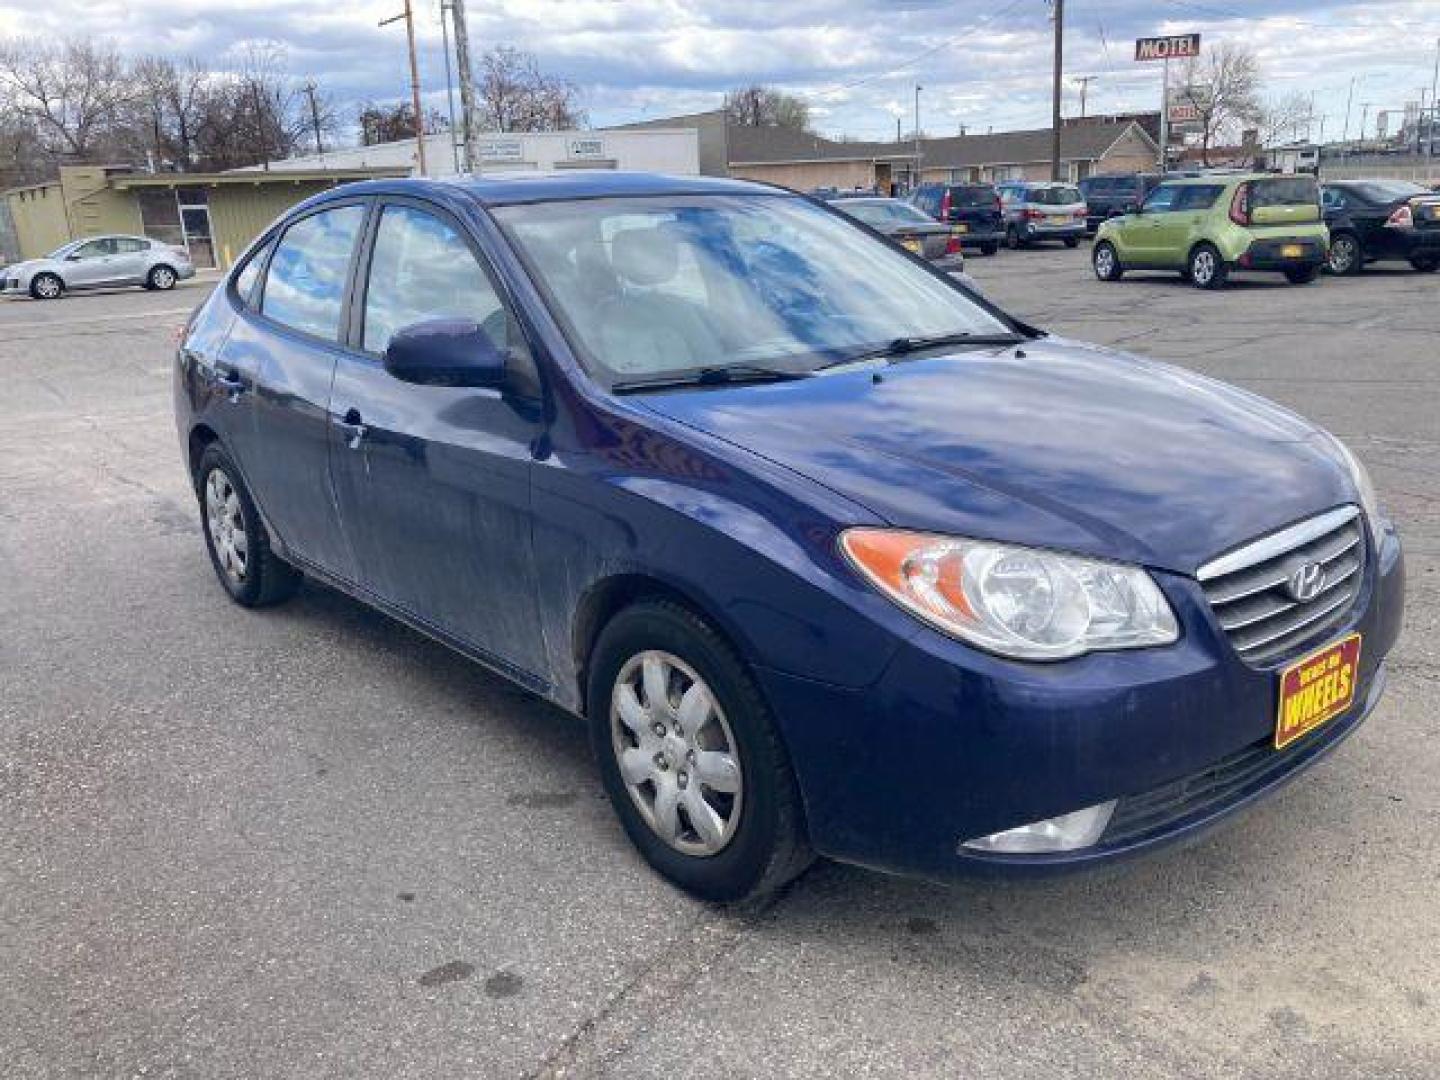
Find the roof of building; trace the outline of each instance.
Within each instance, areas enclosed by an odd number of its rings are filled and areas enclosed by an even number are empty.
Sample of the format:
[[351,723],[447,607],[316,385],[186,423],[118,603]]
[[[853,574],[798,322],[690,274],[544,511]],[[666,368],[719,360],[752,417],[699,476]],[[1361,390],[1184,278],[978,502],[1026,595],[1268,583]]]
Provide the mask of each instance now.
[[358,168],[299,170],[252,170],[211,173],[131,173],[110,177],[110,184],[120,190],[142,187],[170,187],[293,184],[330,181],[341,182],[401,177],[409,175],[410,169],[404,166],[375,166]]
[[597,130],[623,130],[668,129],[684,130],[706,126],[725,124],[725,112],[722,108],[700,112],[640,120],[618,124],[608,125]]
[[[1052,151],[1052,129],[1048,128],[931,139],[922,141],[923,162],[926,167],[946,167],[955,168],[1001,164],[1023,164],[1050,160]],[[1061,158],[1065,160],[1100,160],[1117,142],[1132,132],[1158,153],[1158,149],[1139,124],[1127,122],[1113,125],[1102,124],[1069,126],[1061,128]]]
[[860,161],[910,159],[914,156],[913,145],[909,143],[881,142],[854,142],[834,140],[808,132],[785,127],[731,125],[727,131],[729,163],[733,165],[828,161]]

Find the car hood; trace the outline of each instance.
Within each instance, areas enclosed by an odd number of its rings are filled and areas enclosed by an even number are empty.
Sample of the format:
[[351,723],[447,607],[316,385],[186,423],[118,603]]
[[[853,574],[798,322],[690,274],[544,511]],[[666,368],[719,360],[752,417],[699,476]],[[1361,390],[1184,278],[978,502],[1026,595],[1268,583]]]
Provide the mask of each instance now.
[[1045,338],[1016,348],[989,348],[903,361],[882,369],[852,369],[792,382],[649,394],[641,400],[655,412],[766,457],[851,499],[894,526],[1050,547],[1188,573],[1227,548],[1335,505],[1356,501],[1351,480],[1328,435],[1293,413],[1237,388],[1173,367],[1081,344]]
[[33,272],[48,260],[41,259],[37,260],[27,260],[7,265],[3,268],[6,276],[18,276]]

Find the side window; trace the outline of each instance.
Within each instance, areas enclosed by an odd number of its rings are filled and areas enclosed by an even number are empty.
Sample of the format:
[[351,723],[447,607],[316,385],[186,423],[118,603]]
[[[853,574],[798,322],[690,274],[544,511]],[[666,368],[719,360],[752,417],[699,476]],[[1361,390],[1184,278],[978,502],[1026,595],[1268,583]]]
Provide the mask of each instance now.
[[1336,211],[1345,209],[1347,205],[1346,199],[1339,190],[1325,187],[1322,191],[1322,204],[1324,209],[1328,211]]
[[117,254],[133,254],[148,250],[150,246],[146,241],[128,237],[115,238]]
[[73,255],[79,259],[83,260],[103,257],[114,253],[114,241],[109,239],[98,239],[83,244],[74,251]]
[[259,248],[248,258],[235,276],[234,287],[239,298],[248,306],[254,308],[259,298],[258,286],[267,255],[274,246],[273,239]]
[[1166,212],[1175,209],[1174,204],[1181,190],[1178,186],[1162,185],[1154,190],[1146,199],[1143,205],[1144,210],[1148,213]]
[[383,352],[396,331],[422,321],[446,318],[463,318],[477,321],[502,353],[524,348],[523,340],[490,279],[463,237],[449,224],[429,213],[405,205],[387,205],[383,210],[374,241],[365,296],[363,347],[372,352]]
[[367,210],[358,204],[315,213],[302,219],[287,230],[272,257],[263,296],[262,311],[268,317],[285,326],[332,341],[339,339],[341,313],[350,259]]
[[1197,185],[1180,188],[1172,208],[1176,210],[1205,210],[1212,207],[1223,190],[1220,185]]

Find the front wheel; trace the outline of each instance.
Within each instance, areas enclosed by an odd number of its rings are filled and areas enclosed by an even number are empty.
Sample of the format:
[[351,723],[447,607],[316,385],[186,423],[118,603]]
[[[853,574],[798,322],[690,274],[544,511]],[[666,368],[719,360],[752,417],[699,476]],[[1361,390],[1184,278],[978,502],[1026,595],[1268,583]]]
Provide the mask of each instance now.
[[40,273],[31,281],[30,292],[33,298],[39,300],[49,300],[59,298],[64,289],[63,283],[59,277],[52,273]]
[[992,256],[997,254],[1000,245],[996,242],[987,242],[980,246],[981,253],[986,256]]
[[1079,242],[1078,238],[1068,237],[1063,241],[1066,248],[1074,249],[1078,246]]
[[1103,281],[1115,281],[1120,279],[1124,272],[1116,250],[1110,242],[1102,241],[1095,246],[1092,256],[1092,263],[1096,277]]
[[159,265],[152,268],[148,273],[145,284],[146,288],[156,291],[168,291],[176,286],[177,274],[170,266]]
[[1200,244],[1192,251],[1187,264],[1189,280],[1195,287],[1208,290],[1221,288],[1225,283],[1227,276],[1227,268],[1218,250],[1209,244]]
[[654,870],[687,892],[713,902],[733,902],[763,897],[802,872],[812,858],[805,836],[797,785],[767,706],[746,666],[717,631],[684,607],[666,600],[649,600],[627,607],[604,628],[592,654],[587,689],[587,708],[592,742],[606,790],[628,836]]
[[1417,256],[1410,259],[1410,263],[1415,270],[1428,273],[1433,272],[1440,268],[1440,256]]
[[1287,281],[1295,285],[1300,285],[1312,283],[1317,279],[1319,272],[1319,266],[1290,268],[1284,271]]

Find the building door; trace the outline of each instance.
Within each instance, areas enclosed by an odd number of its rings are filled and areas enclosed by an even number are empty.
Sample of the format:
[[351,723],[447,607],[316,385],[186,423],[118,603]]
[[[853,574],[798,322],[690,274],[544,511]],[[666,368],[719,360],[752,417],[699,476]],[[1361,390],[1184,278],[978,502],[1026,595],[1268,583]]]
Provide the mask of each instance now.
[[193,263],[197,269],[206,269],[215,267],[213,239],[208,205],[201,203],[189,203],[181,202],[179,207],[184,245],[189,252]]

